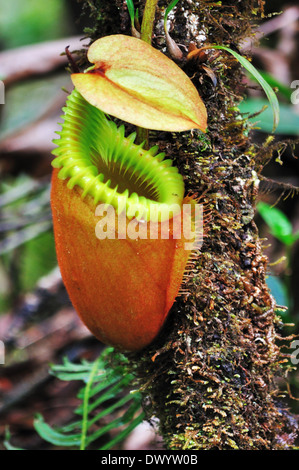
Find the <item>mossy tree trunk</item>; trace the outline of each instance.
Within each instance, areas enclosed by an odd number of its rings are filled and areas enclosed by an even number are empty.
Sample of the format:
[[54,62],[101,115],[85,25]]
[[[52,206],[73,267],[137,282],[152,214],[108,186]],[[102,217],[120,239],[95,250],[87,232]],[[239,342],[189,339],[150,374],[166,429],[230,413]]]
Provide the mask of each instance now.
[[[239,116],[238,105],[245,91],[242,68],[233,57],[224,52],[208,50],[196,61],[185,61],[189,45],[193,43],[198,47],[208,44],[226,45],[237,50],[243,40],[251,36],[253,23],[263,16],[263,0],[226,0],[219,2],[181,0],[169,18],[171,36],[182,49],[185,58],[179,64],[192,79],[206,105],[208,112],[208,133],[204,135],[197,131],[178,134],[150,132],[150,144],[159,144],[161,150],[174,160],[185,179],[186,191],[200,196],[205,210],[205,238],[200,252],[194,262],[182,296],[177,299],[163,331],[155,343],[141,353],[129,356],[144,397],[144,405],[149,417],[156,415],[167,449],[285,449],[292,448],[295,431],[294,421],[282,401],[275,377],[282,374],[283,356],[278,345],[280,324],[275,312],[275,303],[266,285],[267,260],[253,218],[263,164],[271,151],[265,146],[260,148],[252,141],[247,122]],[[95,28],[89,32],[92,39],[109,34],[130,34],[130,23],[125,1],[101,1],[85,2],[94,6]],[[163,14],[168,1],[160,0],[158,4],[154,27],[153,46],[168,54],[163,27]],[[141,18],[145,1],[134,1]]]

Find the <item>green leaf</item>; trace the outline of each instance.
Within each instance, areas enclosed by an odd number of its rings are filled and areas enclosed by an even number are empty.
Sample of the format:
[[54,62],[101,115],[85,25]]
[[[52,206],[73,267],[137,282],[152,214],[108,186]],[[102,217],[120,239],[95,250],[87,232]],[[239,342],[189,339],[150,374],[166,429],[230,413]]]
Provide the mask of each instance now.
[[20,270],[19,275],[22,288],[26,291],[33,289],[37,281],[45,275],[52,271],[57,265],[54,237],[52,230],[42,233],[25,244],[22,252],[20,255]]
[[[277,88],[278,92],[285,98],[290,101],[293,91],[290,87],[286,86],[286,85],[275,78],[274,76],[267,72],[260,70],[259,71],[260,74],[268,84],[273,88]],[[254,79],[255,81],[255,77],[253,77]]]
[[117,34],[103,37],[92,43],[88,50],[87,56],[89,61],[94,64],[100,64],[105,70],[104,74],[91,71],[71,74],[71,78],[76,90],[72,94],[72,98],[76,97],[78,92],[94,108],[142,128],[179,132],[197,128],[205,132],[207,127],[207,113],[206,108],[196,88],[190,79],[185,73],[175,62],[143,40],[125,35]]
[[[96,423],[101,419],[106,416],[113,413],[116,410],[123,407],[127,402],[131,400],[131,396],[128,394],[118,400],[108,407],[107,407],[98,413],[90,420],[89,419],[88,425],[91,426]],[[115,397],[111,396],[112,400]]]
[[25,449],[14,446],[10,443],[11,436],[9,428],[7,427],[5,430],[5,439],[3,443],[4,446],[6,450],[12,450],[14,451],[19,450],[23,450]]
[[269,227],[272,234],[274,236],[279,240],[286,245],[290,245],[294,242],[294,238],[292,233],[293,229],[292,224],[284,213],[276,207],[272,207],[266,203],[260,201],[257,205],[257,209],[259,213]]
[[52,223],[49,219],[49,221],[42,221],[28,226],[0,242],[0,255],[5,254],[12,250],[13,250],[31,240],[48,231],[52,228]]
[[278,277],[271,275],[267,277],[266,282],[277,304],[278,305],[282,306],[289,307],[289,300],[287,294],[287,289],[285,285],[283,283]]
[[165,11],[164,20],[164,24],[166,23],[168,16],[172,9],[175,7],[179,0],[172,0],[168,6]]
[[[35,179],[23,174],[13,177],[3,178],[0,183],[0,210],[1,214],[0,235],[0,310],[9,309],[17,291],[21,294],[35,287],[37,281],[57,266],[56,253],[52,228],[51,212],[49,204],[50,184],[47,179]],[[13,265],[14,281],[10,279]]]
[[234,56],[240,63],[257,81],[262,87],[270,103],[272,109],[273,115],[273,123],[272,132],[274,132],[278,125],[279,121],[279,114],[280,112],[279,107],[279,103],[276,95],[271,87],[259,72],[247,59],[228,47],[224,46],[209,46],[209,48],[224,50],[228,52]]
[[[104,381],[102,384],[102,380],[98,385],[89,390],[89,398],[90,398],[101,392],[102,392],[98,399],[93,401],[93,403],[89,406],[89,410],[91,411],[98,406],[114,397],[125,387],[131,382],[133,376],[126,376],[121,379],[112,377],[109,382],[104,377]],[[80,394],[78,396],[80,399],[85,397]],[[78,409],[80,412],[80,407]]]
[[20,0],[15,0],[11,2],[3,0],[0,3],[1,12],[0,19],[0,42],[4,50],[11,48],[21,47],[25,45],[58,39],[62,37],[66,37],[73,32],[71,17],[68,7],[67,2],[59,0],[52,0],[47,3],[45,15],[45,5],[39,0],[32,0],[28,1]]
[[[91,367],[91,363],[87,361],[83,360],[80,364],[73,363],[66,357],[65,357],[62,364],[55,364],[51,366],[51,373],[56,377],[61,380],[67,381],[76,380],[81,380],[87,383],[90,373]],[[104,371],[106,366],[106,361],[108,358],[115,350],[111,347],[107,347],[100,356],[101,360],[100,366]],[[106,369],[106,375],[108,372]]]
[[48,442],[54,445],[59,446],[66,447],[64,446],[71,447],[75,447],[80,445],[81,441],[81,433],[67,435],[54,429],[46,423],[41,415],[38,415],[34,421],[34,428],[43,439]]
[[126,0],[127,6],[129,13],[131,21],[132,26],[134,26],[135,14],[134,4],[132,0]]
[[14,182],[15,184],[11,186],[7,186],[4,181],[0,186],[0,207],[1,209],[7,205],[14,203],[19,200],[27,197],[25,196],[29,196],[36,191],[42,186],[38,181],[28,177],[25,175],[20,175]]
[[22,80],[7,88],[5,95],[5,106],[0,109],[2,113],[1,118],[0,139],[4,139],[23,131],[31,125],[37,123],[45,117],[46,113],[52,112],[54,99],[64,98],[65,93],[61,87],[70,87],[70,79],[67,73],[61,74],[59,73],[49,77],[36,78],[29,80]]

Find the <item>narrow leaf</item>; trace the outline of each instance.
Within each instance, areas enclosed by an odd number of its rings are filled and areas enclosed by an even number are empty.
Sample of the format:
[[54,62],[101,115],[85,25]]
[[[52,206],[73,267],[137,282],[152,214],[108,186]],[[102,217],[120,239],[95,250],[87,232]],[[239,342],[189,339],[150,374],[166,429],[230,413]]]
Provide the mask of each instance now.
[[133,26],[134,25],[135,13],[134,5],[132,0],[126,0],[127,6],[129,13],[131,21],[131,25]]
[[175,7],[179,0],[172,0],[166,9],[165,12],[164,20],[164,24],[166,23],[168,16],[172,9]]
[[262,70],[258,70],[260,74],[264,79],[272,88],[276,88],[281,95],[289,101],[291,100],[291,97],[293,92],[291,88],[278,80],[271,74]]
[[38,433],[45,441],[50,443],[54,445],[71,447],[80,445],[81,440],[81,434],[77,434],[67,435],[55,430],[44,421],[43,417],[39,415],[34,421],[34,427]]
[[107,416],[123,406],[129,401],[133,398],[131,397],[129,393],[111,405],[109,407],[105,408],[97,414],[90,420],[89,419],[88,426],[89,428],[95,423],[104,417]]
[[211,46],[211,49],[217,49],[224,50],[228,52],[233,55],[248,72],[250,72],[255,79],[262,87],[270,103],[272,109],[273,115],[273,127],[272,132],[274,132],[279,122],[279,103],[276,95],[271,87],[259,72],[247,59],[228,47],[224,46]]
[[126,35],[110,35],[102,38],[94,42],[90,47],[88,53],[88,60],[95,65],[87,69],[85,73],[72,74],[71,78],[78,92],[91,104],[106,113],[137,126],[150,129],[170,131],[184,131],[196,128],[206,131],[207,124],[207,112],[197,90],[187,75],[173,61],[144,41]]
[[[90,392],[90,397],[92,397],[98,393],[100,393],[104,391],[109,387],[110,387],[116,383],[116,385],[119,381],[119,377],[117,376],[113,377],[109,377],[101,376],[100,379],[99,383],[94,383],[91,391]],[[78,398],[82,399],[83,398],[84,390],[83,390],[78,394]]]
[[126,1],[130,17],[131,23],[131,32],[134,37],[139,38],[140,38],[140,33],[135,27],[135,18],[137,23],[138,23],[138,8],[135,13],[134,5],[132,0],[128,0]]

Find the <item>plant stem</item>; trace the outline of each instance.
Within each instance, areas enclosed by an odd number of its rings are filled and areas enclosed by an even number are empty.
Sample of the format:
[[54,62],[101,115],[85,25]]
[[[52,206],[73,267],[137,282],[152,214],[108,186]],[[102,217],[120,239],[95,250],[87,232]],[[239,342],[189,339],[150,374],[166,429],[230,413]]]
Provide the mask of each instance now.
[[[144,10],[142,23],[141,28],[141,39],[151,45],[153,31],[153,27],[155,18],[155,13],[158,0],[147,0],[145,6]],[[137,143],[141,143],[145,141],[144,148],[149,148],[149,136],[148,129],[137,127]]]
[[98,370],[100,360],[100,356],[94,363],[91,372],[86,386],[84,391],[83,406],[82,426],[81,435],[81,441],[80,450],[85,450],[86,446],[86,442],[88,425],[88,407],[89,403],[90,391],[94,378]]
[[141,28],[141,39],[149,44],[151,44],[153,31],[153,26],[155,18],[156,7],[158,2],[158,0],[147,0],[145,6]]

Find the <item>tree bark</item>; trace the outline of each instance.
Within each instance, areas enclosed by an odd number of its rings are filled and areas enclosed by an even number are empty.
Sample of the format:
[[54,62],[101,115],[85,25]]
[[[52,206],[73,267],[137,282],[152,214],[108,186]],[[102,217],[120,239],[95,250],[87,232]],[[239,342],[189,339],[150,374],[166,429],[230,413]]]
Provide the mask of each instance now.
[[[195,84],[208,110],[208,131],[206,135],[196,131],[177,134],[150,132],[150,145],[157,144],[178,167],[184,177],[187,193],[197,194],[204,207],[204,240],[201,250],[192,261],[182,294],[174,305],[164,328],[157,340],[140,354],[128,356],[144,398],[144,407],[149,417],[158,417],[160,432],[168,449],[292,449],[296,433],[296,422],[284,403],[276,378],[284,375],[284,357],[278,344],[281,333],[281,324],[276,312],[275,302],[266,284],[267,261],[254,219],[256,200],[263,166],[273,150],[265,144],[261,149],[252,139],[247,120],[239,114],[238,106],[246,89],[240,64],[230,55],[221,51],[205,50],[199,60],[187,61],[186,57],[190,42],[199,48],[208,44],[226,45],[237,50],[244,40],[253,36],[253,23],[263,16],[263,0],[227,0],[220,2],[181,0],[169,16],[170,34],[182,50],[184,57],[179,64]],[[125,1],[85,2],[94,5],[94,27],[89,32],[91,39],[114,33],[130,34],[130,22]],[[152,45],[168,55],[163,27],[164,11],[169,2],[158,1]],[[145,1],[134,2],[141,19]]]

